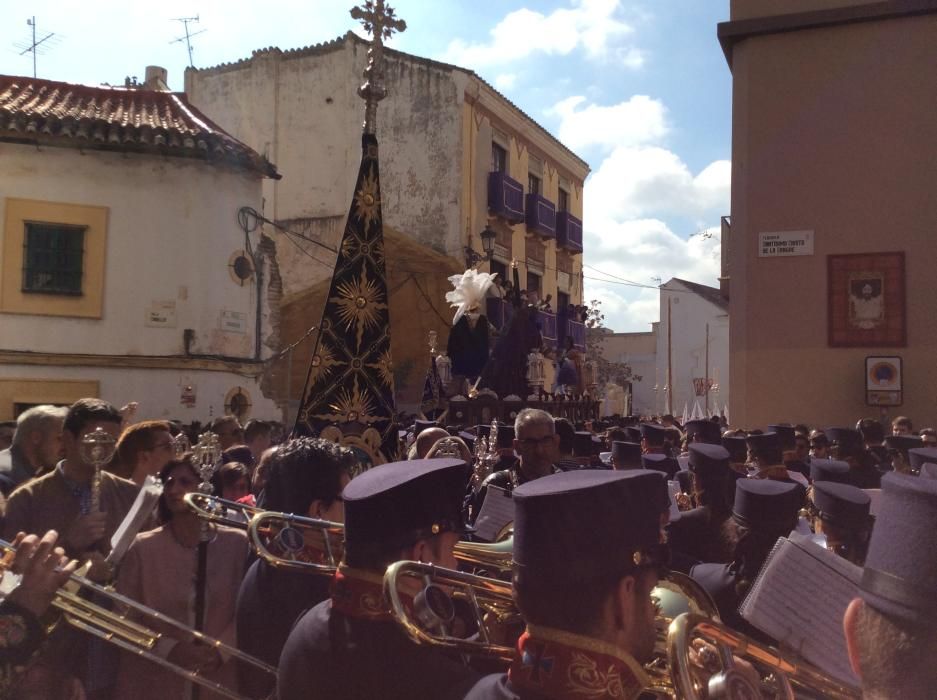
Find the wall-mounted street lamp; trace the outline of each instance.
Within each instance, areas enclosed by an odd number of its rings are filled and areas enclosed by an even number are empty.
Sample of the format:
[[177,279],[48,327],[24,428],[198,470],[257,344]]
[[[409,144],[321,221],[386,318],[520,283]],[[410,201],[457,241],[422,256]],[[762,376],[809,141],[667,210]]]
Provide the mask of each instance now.
[[483,261],[490,261],[493,259],[495,243],[497,236],[496,232],[487,225],[486,228],[479,234],[481,239],[482,245],[485,255],[481,255],[469,246],[465,247],[466,263],[468,267],[472,267]]

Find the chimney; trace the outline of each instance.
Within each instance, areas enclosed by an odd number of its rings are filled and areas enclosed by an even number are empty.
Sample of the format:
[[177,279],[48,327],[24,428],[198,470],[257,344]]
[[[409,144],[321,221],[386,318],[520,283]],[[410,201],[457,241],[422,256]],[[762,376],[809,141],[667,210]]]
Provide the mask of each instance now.
[[168,70],[159,66],[147,66],[145,70],[145,79],[143,87],[149,90],[170,91],[167,81],[168,77]]

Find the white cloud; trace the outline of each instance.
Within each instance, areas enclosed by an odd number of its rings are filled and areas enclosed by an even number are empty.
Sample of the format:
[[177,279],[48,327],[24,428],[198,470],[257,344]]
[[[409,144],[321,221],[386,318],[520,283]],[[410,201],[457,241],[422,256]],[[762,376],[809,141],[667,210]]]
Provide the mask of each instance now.
[[509,13],[491,30],[489,41],[470,43],[460,39],[452,40],[441,58],[444,61],[475,69],[517,61],[538,52],[550,55],[568,55],[579,48],[589,57],[595,59],[606,58],[614,48],[613,56],[620,59],[620,64],[630,68],[640,68],[644,62],[644,54],[637,50],[618,46],[618,42],[634,33],[633,28],[620,18],[619,0],[573,0],[572,7],[557,9],[547,14],[524,8]]
[[660,141],[668,132],[666,120],[666,109],[662,102],[644,95],[634,95],[630,99],[611,106],[588,104],[584,96],[572,96],[557,103],[547,111],[548,115],[560,117],[560,123],[557,133],[559,140],[575,151],[591,146],[599,146],[605,149],[611,149],[620,146],[636,146]]
[[728,161],[715,161],[695,176],[676,153],[659,146],[621,146],[614,149],[601,163],[586,183],[585,203],[586,219],[597,222],[620,221],[653,215],[676,215],[702,220],[728,212],[730,185],[730,166]]
[[602,299],[607,326],[618,331],[648,331],[650,322],[658,318],[659,302],[657,289],[634,287],[619,283],[625,280],[653,287],[674,277],[716,286],[720,264],[720,231],[718,227],[709,228],[686,239],[676,234],[662,221],[655,219],[635,219],[603,227],[600,233],[593,230],[586,232],[585,251],[585,299]]
[[494,84],[497,89],[504,91],[512,89],[516,83],[517,75],[513,73],[499,74],[494,80]]

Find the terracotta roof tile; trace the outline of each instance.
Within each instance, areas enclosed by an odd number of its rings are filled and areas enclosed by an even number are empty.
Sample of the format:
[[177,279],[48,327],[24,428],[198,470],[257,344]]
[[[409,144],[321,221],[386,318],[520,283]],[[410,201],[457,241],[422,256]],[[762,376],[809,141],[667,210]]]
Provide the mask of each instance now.
[[0,141],[39,143],[94,149],[157,153],[163,155],[193,158],[229,164],[257,172],[265,176],[280,179],[275,166],[255,151],[229,134],[189,103],[182,94],[151,90],[88,86],[24,77],[0,75]]

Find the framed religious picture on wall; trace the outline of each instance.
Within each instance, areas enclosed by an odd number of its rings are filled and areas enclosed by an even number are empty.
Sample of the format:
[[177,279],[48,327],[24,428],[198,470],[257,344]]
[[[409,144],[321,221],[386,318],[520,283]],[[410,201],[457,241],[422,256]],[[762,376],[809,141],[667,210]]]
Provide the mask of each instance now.
[[828,342],[831,347],[905,347],[907,340],[905,297],[905,260],[903,252],[886,252],[837,255],[828,255]]

